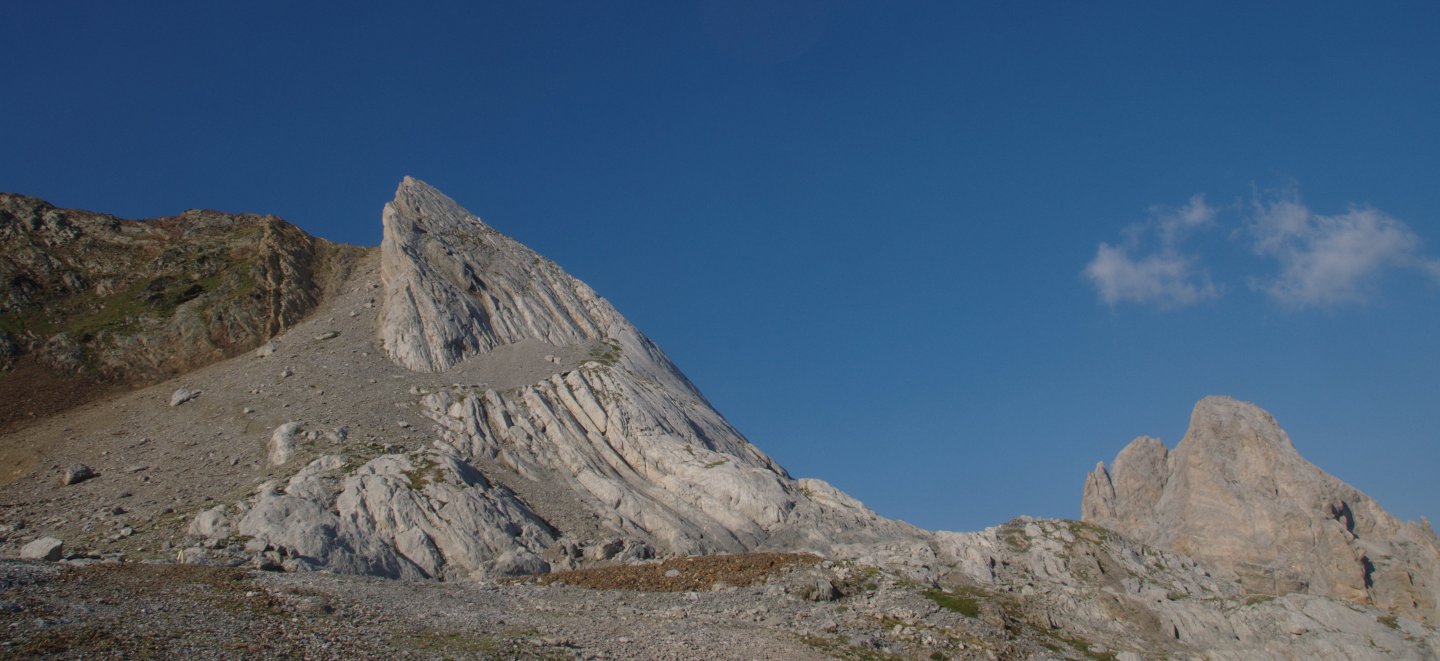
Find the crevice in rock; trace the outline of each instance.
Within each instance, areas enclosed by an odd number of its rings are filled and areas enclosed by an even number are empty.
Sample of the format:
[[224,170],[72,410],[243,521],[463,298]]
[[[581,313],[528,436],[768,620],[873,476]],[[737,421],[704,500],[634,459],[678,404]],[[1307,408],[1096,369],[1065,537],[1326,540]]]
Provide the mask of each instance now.
[[1342,523],[1345,527],[1347,531],[1353,535],[1355,527],[1354,516],[1348,503],[1342,500],[1337,504],[1330,504],[1330,517]]

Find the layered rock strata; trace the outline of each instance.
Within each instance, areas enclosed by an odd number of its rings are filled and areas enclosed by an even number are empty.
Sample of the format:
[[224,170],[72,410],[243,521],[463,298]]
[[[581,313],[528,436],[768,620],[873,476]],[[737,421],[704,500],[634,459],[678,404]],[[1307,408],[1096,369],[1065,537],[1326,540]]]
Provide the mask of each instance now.
[[[316,566],[397,576],[491,574],[535,570],[538,555],[562,566],[621,555],[633,558],[752,550],[777,546],[825,552],[884,539],[898,542],[894,554],[928,551],[917,528],[883,519],[820,480],[797,480],[737,432],[658,348],[594,291],[533,251],[502,235],[423,182],[406,177],[383,212],[384,237],[380,252],[381,301],[377,329],[379,344],[396,364],[420,373],[443,373],[452,385],[417,394],[421,412],[435,423],[441,441],[427,454],[385,454],[365,466],[421,462],[447,466],[482,483],[498,478],[511,487],[485,497],[506,507],[471,508],[456,515],[455,499],[442,498],[429,516],[409,506],[386,525],[360,524],[388,499],[402,502],[437,497],[409,482],[392,480],[384,495],[362,499],[344,495],[376,480],[356,480],[341,455],[316,459],[287,485],[274,484],[247,505],[238,530],[270,545],[285,547]],[[535,528],[546,534],[495,535],[482,549],[435,542],[498,530],[525,531]],[[496,388],[488,383],[502,374],[549,374],[524,385]],[[310,488],[313,474],[330,476],[329,488]],[[371,505],[351,511],[345,507],[362,500]],[[429,544],[406,542],[422,532]],[[411,553],[402,544],[434,551]]]

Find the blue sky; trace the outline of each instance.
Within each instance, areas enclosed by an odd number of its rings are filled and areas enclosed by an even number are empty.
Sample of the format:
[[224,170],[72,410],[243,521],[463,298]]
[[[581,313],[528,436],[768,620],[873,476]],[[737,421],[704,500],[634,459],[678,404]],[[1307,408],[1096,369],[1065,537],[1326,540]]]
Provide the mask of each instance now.
[[377,244],[380,209],[404,174],[420,177],[593,285],[663,347],[735,425],[797,475],[823,477],[884,513],[931,528],[976,529],[1020,514],[1077,517],[1084,473],[1141,433],[1176,443],[1198,398],[1225,393],[1270,409],[1306,456],[1407,519],[1440,513],[1440,129],[1440,3],[1109,3],[809,2],[106,3],[6,2],[0,188],[125,217],[165,216],[193,207],[278,214],[330,240]]

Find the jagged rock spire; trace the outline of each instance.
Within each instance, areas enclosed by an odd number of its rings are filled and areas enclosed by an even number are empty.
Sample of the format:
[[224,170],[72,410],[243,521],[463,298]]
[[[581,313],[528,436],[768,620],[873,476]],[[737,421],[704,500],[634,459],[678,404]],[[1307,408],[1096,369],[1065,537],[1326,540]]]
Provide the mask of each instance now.
[[1210,563],[1238,579],[1246,588],[1259,593],[1309,592],[1384,607],[1401,614],[1435,622],[1440,591],[1440,542],[1427,526],[1397,520],[1371,498],[1303,459],[1273,417],[1255,405],[1223,397],[1207,397],[1195,406],[1187,434],[1171,452],[1155,438],[1139,437],[1120,452],[1108,471],[1102,462],[1087,478],[1082,508],[1084,520],[1152,545],[1171,548]]
[[607,327],[618,315],[594,291],[533,251],[494,230],[434,188],[417,179],[406,177],[382,213],[381,275],[384,289],[380,329],[383,346],[395,362],[417,371],[442,371],[470,356],[531,337],[556,345],[568,345],[603,338]]

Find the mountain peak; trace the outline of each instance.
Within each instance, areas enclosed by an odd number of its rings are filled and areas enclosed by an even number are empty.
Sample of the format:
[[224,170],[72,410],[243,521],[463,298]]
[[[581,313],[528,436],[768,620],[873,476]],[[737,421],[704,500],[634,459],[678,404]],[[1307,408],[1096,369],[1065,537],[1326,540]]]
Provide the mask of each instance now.
[[589,288],[528,248],[494,230],[432,186],[408,176],[399,185],[395,199],[386,205],[382,214],[381,277],[384,293],[380,331],[383,346],[394,361],[415,371],[445,371],[468,357],[532,338],[559,347],[603,339],[606,326],[618,315]]
[[1138,541],[1176,550],[1214,565],[1252,591],[1267,594],[1307,592],[1378,606],[1434,622],[1440,587],[1440,540],[1421,524],[1399,522],[1372,499],[1303,459],[1273,416],[1255,405],[1225,397],[1206,397],[1194,407],[1188,432],[1172,452],[1155,438],[1138,438],[1119,453],[1108,472],[1102,464],[1087,477],[1082,505],[1083,521],[1106,527]]
[[1181,443],[1198,446],[1195,451],[1232,453],[1244,451],[1263,451],[1274,454],[1299,456],[1290,439],[1272,415],[1255,404],[1223,396],[1208,396],[1199,401],[1193,409],[1188,431]]

